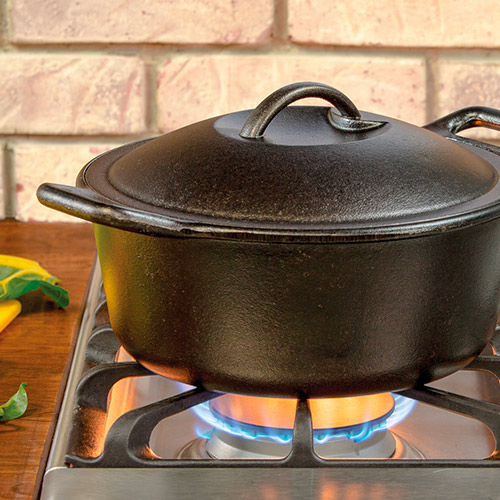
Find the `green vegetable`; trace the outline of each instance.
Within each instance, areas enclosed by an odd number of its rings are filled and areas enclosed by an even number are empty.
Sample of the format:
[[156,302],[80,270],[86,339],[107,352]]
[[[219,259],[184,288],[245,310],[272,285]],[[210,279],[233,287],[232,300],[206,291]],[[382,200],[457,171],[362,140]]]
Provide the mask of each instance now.
[[66,307],[69,303],[69,294],[65,289],[55,284],[59,281],[56,277],[52,276],[35,261],[17,257],[5,255],[0,255],[0,300],[4,300],[15,299],[24,294],[39,288],[52,299],[61,307]]
[[0,421],[6,421],[15,419],[21,417],[25,412],[27,408],[28,403],[27,394],[24,388],[28,385],[25,383],[21,383],[17,392],[4,404],[0,406]]

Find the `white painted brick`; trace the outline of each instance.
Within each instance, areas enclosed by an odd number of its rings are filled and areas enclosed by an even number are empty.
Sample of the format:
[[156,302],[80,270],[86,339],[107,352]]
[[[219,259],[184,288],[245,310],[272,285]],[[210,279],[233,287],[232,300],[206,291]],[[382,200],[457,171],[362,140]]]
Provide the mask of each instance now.
[[288,0],[289,35],[292,41],[300,43],[348,46],[407,47],[500,47],[500,25],[499,4],[497,0],[476,0],[472,1],[450,0]]
[[0,57],[0,133],[15,134],[126,134],[139,133],[145,130],[145,72],[143,63],[138,58],[121,56],[29,55],[5,54]]
[[271,36],[274,7],[274,0],[209,0],[143,0],[139,2],[134,0],[53,0],[49,1],[31,0],[16,0],[11,3],[10,15],[12,40],[16,43],[86,43],[90,42],[153,43],[163,43],[198,44],[202,43],[225,44],[258,44],[268,41]]

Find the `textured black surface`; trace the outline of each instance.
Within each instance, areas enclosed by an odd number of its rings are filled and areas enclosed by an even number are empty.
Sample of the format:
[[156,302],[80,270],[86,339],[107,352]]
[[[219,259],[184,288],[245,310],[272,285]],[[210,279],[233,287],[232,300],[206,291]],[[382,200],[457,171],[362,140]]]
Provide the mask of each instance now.
[[153,371],[180,381],[218,391],[266,395],[344,396],[398,390],[443,377],[464,366],[480,353],[493,333],[499,308],[500,258],[500,223],[494,220],[473,227],[426,237],[358,244],[303,244],[255,243],[210,239],[152,237],[96,225],[96,237],[112,326],[120,341],[131,355]]
[[242,139],[238,133],[248,115],[247,111],[205,121],[171,133],[140,146],[119,159],[107,168],[96,161],[83,175],[91,187],[109,197],[142,209],[146,203],[152,211],[162,209],[179,218],[205,217],[244,222],[257,226],[261,223],[334,225],[340,223],[368,224],[372,221],[397,220],[409,215],[431,213],[475,199],[490,189],[497,180],[495,171],[486,161],[463,147],[436,134],[396,120],[368,115],[373,119],[384,119],[389,122],[381,128],[370,132],[346,133],[335,130],[328,121],[328,107],[293,107],[285,108],[273,121],[261,139]]

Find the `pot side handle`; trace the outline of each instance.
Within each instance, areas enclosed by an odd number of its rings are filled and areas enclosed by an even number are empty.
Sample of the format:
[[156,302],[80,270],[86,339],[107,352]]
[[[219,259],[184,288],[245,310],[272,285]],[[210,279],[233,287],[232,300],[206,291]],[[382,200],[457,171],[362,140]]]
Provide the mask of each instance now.
[[43,183],[37,190],[36,194],[39,201],[44,205],[48,207],[79,218],[93,222],[101,222],[106,211],[112,208],[111,202],[107,202],[105,198],[88,189],[49,183]]
[[486,107],[476,106],[474,107],[468,107],[451,113],[423,127],[428,130],[449,138],[455,141],[460,142],[484,149],[500,155],[500,147],[495,146],[490,144],[456,135],[459,132],[468,129],[478,127],[484,127],[500,131],[500,110]]
[[90,222],[118,228],[130,231],[148,234],[157,234],[162,232],[168,234],[172,231],[178,231],[179,221],[126,207],[121,206],[99,194],[89,189],[49,183],[43,183],[37,190],[37,198],[42,204],[48,207]]

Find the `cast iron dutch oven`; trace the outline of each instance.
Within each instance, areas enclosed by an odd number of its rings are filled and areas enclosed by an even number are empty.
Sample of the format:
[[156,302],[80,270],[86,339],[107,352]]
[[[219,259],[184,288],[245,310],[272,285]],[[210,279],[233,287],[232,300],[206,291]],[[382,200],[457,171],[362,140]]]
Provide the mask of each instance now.
[[[398,390],[443,377],[468,364],[485,347],[495,328],[500,296],[500,190],[498,176],[500,149],[454,134],[472,126],[500,127],[500,112],[486,108],[466,108],[421,128],[387,117],[359,111],[345,95],[323,84],[297,83],[276,91],[253,110],[228,114],[191,125],[158,138],[129,144],[99,156],[81,170],[76,188],[44,183],[37,192],[44,205],[95,223],[95,232],[112,327],[126,350],[143,365],[164,376],[211,390],[261,395],[332,397]],[[324,97],[334,106],[286,106],[302,97]]]

